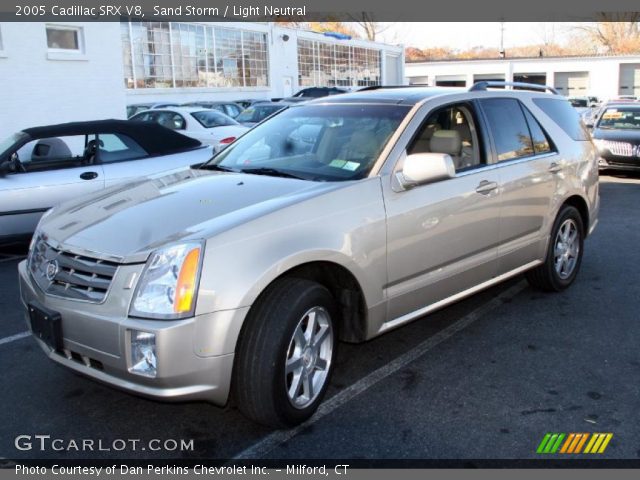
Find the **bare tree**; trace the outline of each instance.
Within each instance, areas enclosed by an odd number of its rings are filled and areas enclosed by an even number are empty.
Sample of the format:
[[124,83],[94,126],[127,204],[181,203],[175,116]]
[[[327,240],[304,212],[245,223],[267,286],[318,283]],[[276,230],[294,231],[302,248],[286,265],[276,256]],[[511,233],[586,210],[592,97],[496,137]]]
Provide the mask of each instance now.
[[378,34],[382,33],[391,27],[392,23],[386,23],[376,22],[373,14],[367,12],[363,12],[357,17],[353,17],[355,22],[364,32],[364,37],[368,40],[375,41]]
[[622,13],[602,13],[598,16],[601,21],[590,24],[576,26],[575,29],[578,34],[578,39],[584,42],[586,48],[590,48],[605,53],[617,54],[636,53],[640,50],[640,30],[638,22],[640,21],[640,13],[636,12],[624,12]]

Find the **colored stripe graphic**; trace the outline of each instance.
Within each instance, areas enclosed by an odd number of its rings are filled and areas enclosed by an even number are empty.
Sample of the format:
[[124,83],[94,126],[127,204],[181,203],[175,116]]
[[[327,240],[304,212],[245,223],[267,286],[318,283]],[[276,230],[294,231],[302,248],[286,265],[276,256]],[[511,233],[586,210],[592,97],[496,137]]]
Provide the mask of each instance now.
[[546,433],[536,451],[539,454],[553,454],[557,453],[564,454],[602,454],[606,449],[613,436],[613,433],[567,433]]

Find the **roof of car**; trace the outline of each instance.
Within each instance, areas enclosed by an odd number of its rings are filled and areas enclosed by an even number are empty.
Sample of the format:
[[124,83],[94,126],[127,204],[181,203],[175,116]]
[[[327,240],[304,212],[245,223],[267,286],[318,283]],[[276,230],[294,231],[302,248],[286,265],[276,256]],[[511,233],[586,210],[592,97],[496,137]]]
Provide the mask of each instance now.
[[99,134],[120,134],[128,136],[142,147],[148,154],[155,155],[176,151],[192,149],[201,146],[201,142],[155,123],[125,120],[111,120],[104,120],[67,123],[29,128],[22,131],[34,139],[38,139],[63,136]]
[[393,86],[389,87],[384,87],[366,88],[355,92],[338,95],[319,98],[307,103],[381,103],[413,105],[427,98],[445,94],[460,93],[465,91],[465,89],[453,87],[432,87]]

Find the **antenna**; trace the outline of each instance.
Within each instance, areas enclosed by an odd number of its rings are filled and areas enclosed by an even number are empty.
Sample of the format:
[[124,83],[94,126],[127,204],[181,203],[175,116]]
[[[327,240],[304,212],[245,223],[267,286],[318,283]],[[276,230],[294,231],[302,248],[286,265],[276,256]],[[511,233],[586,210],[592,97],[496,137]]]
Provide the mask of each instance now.
[[504,42],[504,38],[505,26],[504,18],[502,18],[500,22],[500,47],[499,54],[500,58],[505,58]]

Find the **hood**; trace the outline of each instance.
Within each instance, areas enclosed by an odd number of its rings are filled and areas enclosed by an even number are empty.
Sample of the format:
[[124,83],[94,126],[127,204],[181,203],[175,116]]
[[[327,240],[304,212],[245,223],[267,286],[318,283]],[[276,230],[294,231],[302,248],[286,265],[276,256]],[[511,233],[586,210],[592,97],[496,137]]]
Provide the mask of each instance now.
[[636,143],[640,142],[640,130],[636,130],[630,129],[626,130],[622,129],[594,129],[592,135],[594,139],[598,139],[629,142]]
[[152,250],[169,243],[184,240],[205,239],[252,219],[339,187],[341,183],[317,182],[250,174],[218,172],[188,169],[157,177],[117,186],[93,195],[59,205],[44,219],[40,228],[52,244],[76,253],[128,263],[144,262]]

